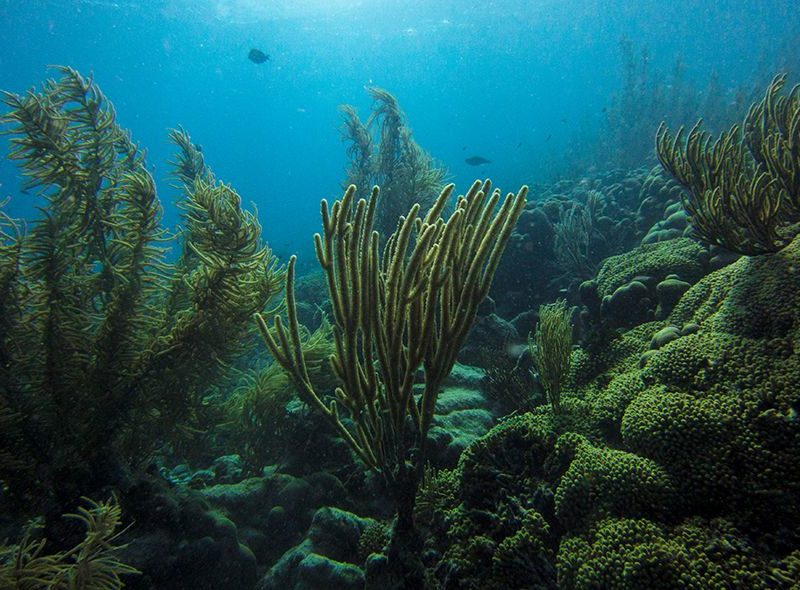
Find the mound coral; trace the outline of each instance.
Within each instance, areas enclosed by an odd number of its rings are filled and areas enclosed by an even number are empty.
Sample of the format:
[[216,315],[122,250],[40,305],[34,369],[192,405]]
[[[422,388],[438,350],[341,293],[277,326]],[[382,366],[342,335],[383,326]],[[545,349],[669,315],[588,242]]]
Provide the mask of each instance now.
[[[800,325],[800,274],[788,270],[800,264],[800,237],[776,255],[741,259],[700,279],[681,299],[666,321],[643,324],[594,350],[573,353],[573,370],[557,417],[547,407],[505,420],[466,450],[458,466],[458,492],[440,507],[450,527],[439,538],[445,547],[435,571],[458,588],[527,588],[523,571],[542,588],[795,588],[798,569],[800,430],[797,382],[800,366],[796,352]],[[651,337],[669,325],[692,325],[656,348],[650,348]],[[492,561],[492,573],[472,564]],[[557,570],[557,580],[547,577],[548,566]]]
[[623,590],[645,588],[662,589],[683,588],[699,590],[709,588],[780,588],[792,583],[791,578],[763,557],[732,524],[723,520],[692,519],[677,527],[670,529],[645,519],[626,519],[604,519],[587,535],[568,538],[562,542],[559,552],[559,588],[566,590],[605,588]]

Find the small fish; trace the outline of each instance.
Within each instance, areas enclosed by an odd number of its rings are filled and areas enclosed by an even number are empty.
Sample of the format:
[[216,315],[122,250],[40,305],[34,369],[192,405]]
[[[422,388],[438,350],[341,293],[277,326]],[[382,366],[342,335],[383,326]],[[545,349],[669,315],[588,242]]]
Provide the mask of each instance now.
[[545,142],[547,142],[551,139],[552,135],[550,134],[546,137]]
[[522,146],[522,142],[521,141],[517,144],[516,148],[520,148]]
[[518,359],[526,353],[528,352],[528,346],[527,342],[522,344],[507,344],[505,347],[505,351],[510,358]]
[[266,61],[270,60],[270,56],[258,49],[254,48],[250,50],[248,55],[248,59],[254,63],[259,64],[265,63]]
[[567,123],[567,118],[561,118],[561,120],[559,120],[563,123]]
[[492,161],[480,156],[472,156],[463,160],[469,165],[474,166],[478,166],[489,163]]

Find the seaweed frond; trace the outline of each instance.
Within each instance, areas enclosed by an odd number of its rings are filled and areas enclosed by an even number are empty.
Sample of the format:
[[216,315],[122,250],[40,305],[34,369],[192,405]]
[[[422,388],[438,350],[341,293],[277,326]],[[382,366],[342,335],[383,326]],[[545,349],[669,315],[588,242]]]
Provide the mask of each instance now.
[[562,299],[554,303],[541,305],[539,309],[539,320],[534,334],[528,337],[529,350],[537,372],[539,380],[550,404],[553,414],[558,414],[560,410],[560,402],[562,386],[571,366],[572,338],[573,329],[571,324],[572,308],[567,306],[566,301]]
[[[242,350],[240,345],[251,325],[250,320],[255,312],[263,312],[266,304],[280,289],[283,273],[270,249],[261,240],[261,228],[254,213],[242,209],[240,196],[233,188],[221,182],[196,179],[184,202],[183,256],[177,261],[167,298],[164,328],[138,361],[138,367],[146,383],[148,406],[156,409],[158,430],[168,431],[184,426],[183,433],[191,433],[191,410],[202,406],[205,389],[229,368],[232,361]],[[163,395],[166,389],[179,389],[180,394]]]
[[198,145],[193,142],[188,132],[180,126],[169,131],[169,140],[178,147],[178,152],[169,162],[173,169],[173,175],[183,186],[190,187],[198,180],[208,181],[214,177],[207,165],[201,150]]

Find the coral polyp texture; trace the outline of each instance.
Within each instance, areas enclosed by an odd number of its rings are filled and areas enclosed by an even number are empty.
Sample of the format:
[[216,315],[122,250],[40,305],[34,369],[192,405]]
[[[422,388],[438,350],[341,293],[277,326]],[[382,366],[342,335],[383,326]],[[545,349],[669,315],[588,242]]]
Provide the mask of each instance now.
[[[800,331],[800,274],[789,270],[800,266],[800,239],[796,239],[776,256],[743,259],[698,280],[665,321],[646,323],[628,332],[629,344],[623,348],[611,340],[597,354],[603,366],[592,366],[577,357],[571,379],[566,382],[559,415],[545,407],[505,421],[465,451],[459,465],[458,490],[436,507],[445,516],[438,529],[448,547],[440,564],[460,587],[527,587],[514,570],[491,571],[473,566],[477,559],[505,560],[508,545],[521,535],[531,535],[525,516],[533,509],[545,521],[533,531],[539,549],[527,553],[527,574],[539,587],[568,588],[794,588],[798,571],[798,497],[800,453],[800,394],[795,386],[800,372],[796,348]],[[648,349],[649,336],[665,325],[679,325],[693,321],[697,329],[664,344],[642,364],[640,358]]]

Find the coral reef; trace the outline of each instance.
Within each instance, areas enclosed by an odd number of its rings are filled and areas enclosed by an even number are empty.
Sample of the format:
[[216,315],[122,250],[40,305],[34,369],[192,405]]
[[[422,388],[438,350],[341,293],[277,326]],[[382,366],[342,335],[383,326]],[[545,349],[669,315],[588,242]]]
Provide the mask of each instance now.
[[[538,198],[529,201],[511,238],[507,250],[499,267],[490,295],[495,303],[495,312],[506,318],[522,316],[540,305],[563,297],[566,289],[571,303],[577,303],[577,292],[581,281],[593,278],[606,259],[626,252],[639,245],[683,237],[687,225],[681,204],[682,187],[667,176],[660,166],[652,169],[620,170],[596,174],[576,180],[565,180],[537,190]],[[533,329],[531,325],[519,331],[524,334]]]
[[[545,588],[723,588],[728,587],[793,588],[796,583],[800,433],[796,343],[800,329],[799,274],[787,270],[800,264],[800,237],[775,256],[741,259],[700,279],[684,294],[665,322],[645,323],[602,345],[596,352],[576,351],[558,415],[544,407],[503,422],[463,452],[456,476],[457,488],[426,509],[441,517],[435,544],[439,551],[430,569],[451,588],[527,588],[526,578]],[[651,349],[650,339],[666,327],[684,325]],[[511,546],[514,567],[494,567],[507,562]],[[491,560],[492,570],[473,565]]]
[[[372,88],[376,109],[366,123],[344,108],[351,167],[343,199],[321,205],[323,230],[314,239],[321,272],[300,277],[295,256],[283,271],[264,242],[255,214],[242,209],[240,196],[212,172],[201,149],[181,127],[170,132],[182,225],[173,236],[163,230],[156,188],[140,149],[117,123],[113,108],[93,81],[62,67],[59,78],[23,95],[4,94],[11,156],[43,207],[27,224],[0,211],[0,536],[22,540],[0,548],[0,588],[278,588],[581,589],[604,588],[795,588],[800,577],[800,272],[797,137],[800,87],[783,96],[779,76],[744,121],[715,142],[696,127],[685,145],[662,128],[657,139],[663,167],[610,170],[542,187],[538,200],[526,203],[527,187],[505,197],[480,180],[459,198],[429,157],[415,144],[395,98]],[[631,111],[651,116],[655,104],[635,104],[665,90],[638,67],[628,44],[626,94],[610,108],[609,119]],[[643,117],[618,129],[637,148],[648,122]],[[114,500],[81,506],[81,496]],[[285,300],[272,301],[285,280]]]

